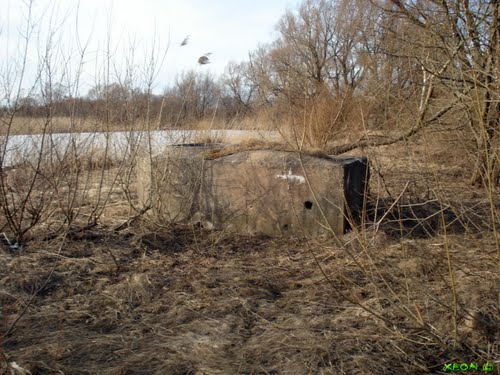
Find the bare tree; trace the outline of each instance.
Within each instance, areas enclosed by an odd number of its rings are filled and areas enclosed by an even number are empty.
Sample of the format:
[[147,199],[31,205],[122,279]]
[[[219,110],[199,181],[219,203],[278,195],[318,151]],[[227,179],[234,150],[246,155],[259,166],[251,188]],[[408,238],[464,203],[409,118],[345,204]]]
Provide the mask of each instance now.
[[[247,73],[249,64],[245,63],[238,64],[234,63],[229,63],[222,78],[222,84],[226,94],[233,102],[235,107],[234,112],[243,116],[253,111],[252,110],[252,102],[254,101],[256,92],[256,86],[249,78]],[[230,102],[225,105],[231,106]]]
[[214,76],[209,73],[199,73],[195,71],[189,71],[177,77],[175,87],[170,91],[180,104],[181,107],[177,114],[178,122],[190,123],[194,120],[200,120],[213,113],[216,109],[221,93],[219,86]]
[[279,36],[273,43],[263,46],[251,54],[249,69],[251,78],[259,92],[262,102],[278,107],[279,114],[291,110],[295,113],[290,120],[293,128],[302,129],[311,143],[326,145],[335,134],[350,124],[355,96],[360,96],[365,89],[362,84],[365,78],[369,60],[367,56],[374,53],[373,27],[375,14],[372,7],[361,1],[329,0],[305,0],[296,11],[287,11],[276,26]]
[[[499,62],[500,48],[499,1],[493,0],[429,1],[408,1],[392,0],[380,7],[394,20],[393,25],[403,22],[409,26],[408,32],[398,36],[399,45],[404,46],[403,52],[421,67],[422,71],[427,74],[427,87],[430,98],[439,87],[451,94],[456,100],[454,105],[456,109],[461,109],[468,118],[470,129],[475,138],[477,163],[471,179],[473,184],[484,186],[494,186],[499,184],[500,174],[498,150],[499,146],[500,110]],[[392,31],[397,32],[393,27]]]

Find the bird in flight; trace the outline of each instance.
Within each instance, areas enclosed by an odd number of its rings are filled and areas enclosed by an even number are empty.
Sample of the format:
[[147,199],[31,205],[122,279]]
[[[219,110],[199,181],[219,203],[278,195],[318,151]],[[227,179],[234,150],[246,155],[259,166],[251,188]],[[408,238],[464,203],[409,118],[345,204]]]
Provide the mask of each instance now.
[[209,56],[213,53],[205,53],[205,54],[201,56],[198,60],[198,64],[203,65],[208,64],[210,63],[210,59]]
[[180,45],[182,48],[182,46],[186,46],[187,45],[189,41],[190,35],[187,35],[183,40]]

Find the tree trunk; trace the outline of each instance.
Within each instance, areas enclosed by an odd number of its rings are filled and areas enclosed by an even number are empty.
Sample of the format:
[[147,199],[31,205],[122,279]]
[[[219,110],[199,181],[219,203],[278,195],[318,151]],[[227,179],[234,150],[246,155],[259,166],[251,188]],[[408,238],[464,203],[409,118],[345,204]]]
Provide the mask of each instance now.
[[485,130],[481,129],[484,133],[482,138],[478,141],[477,150],[478,155],[476,165],[471,178],[471,183],[475,186],[482,187],[486,187],[491,184],[492,189],[494,189],[500,185],[500,171],[499,150],[500,146],[498,130],[500,127],[500,103],[498,103],[494,106],[489,106],[490,100],[486,100],[486,110],[487,114],[485,117],[486,123]]

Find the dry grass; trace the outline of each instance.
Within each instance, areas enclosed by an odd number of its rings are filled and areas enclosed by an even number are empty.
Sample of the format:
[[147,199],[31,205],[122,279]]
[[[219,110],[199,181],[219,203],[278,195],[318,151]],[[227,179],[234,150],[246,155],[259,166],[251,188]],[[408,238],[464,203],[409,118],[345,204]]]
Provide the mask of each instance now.
[[[115,123],[111,123],[107,124],[102,121],[97,121],[90,118],[85,119],[81,118],[72,119],[68,117],[52,117],[49,124],[46,128],[46,118],[20,117],[15,117],[10,131],[10,135],[34,134],[40,134],[44,132],[53,133],[65,133],[72,132],[76,133],[87,132],[125,131],[136,130],[144,130],[148,128],[145,125],[138,122],[132,127],[123,124]],[[2,126],[3,132],[7,131],[6,127]]]
[[202,144],[221,144],[226,142],[227,138],[223,133],[223,131],[220,131],[208,129],[206,130],[201,130],[197,131],[191,140],[193,143]]
[[269,131],[276,130],[277,126],[269,119],[269,114],[262,110],[255,114],[251,115],[247,115],[241,118],[235,118],[232,123],[228,124],[229,128],[234,129],[234,128],[243,129],[262,131]]
[[263,132],[277,130],[277,126],[272,120],[268,112],[264,110],[261,110],[256,113],[243,115],[236,115],[228,120],[223,120],[216,118],[204,119],[193,122],[190,126],[186,127],[195,130],[224,129],[227,130],[242,130],[265,131]]
[[[33,373],[112,374],[249,374],[266,373],[289,374],[343,373],[354,374],[420,373],[440,369],[441,363],[454,355],[431,341],[425,331],[412,328],[398,309],[398,305],[409,303],[423,321],[444,339],[453,337],[448,318],[449,291],[442,265],[446,258],[442,236],[427,240],[399,242],[383,236],[360,259],[370,274],[380,273],[375,287],[346,254],[326,241],[279,239],[239,236],[220,239],[217,233],[195,232],[190,228],[176,227],[161,234],[134,227],[120,235],[96,232],[68,242],[57,255],[53,244],[33,243],[23,255],[1,254],[1,296],[5,327],[19,313],[26,298],[44,282],[50,269],[55,265],[55,272],[50,281],[38,294],[31,310],[20,322],[11,336],[4,338],[4,348],[9,357]],[[497,289],[498,278],[485,266],[493,260],[484,250],[492,246],[491,236],[485,236],[472,245],[460,245],[460,237],[446,239],[453,242],[457,285],[462,309],[459,322],[462,349],[456,349],[468,361],[492,359],[498,343],[494,345]],[[382,278],[390,282],[390,287],[402,300],[397,302],[381,298]],[[364,306],[396,324],[391,325],[367,312]],[[311,251],[329,276],[330,283],[325,280]],[[338,296],[337,289],[346,294],[356,305]],[[118,271],[110,253],[114,255],[120,266]],[[363,249],[353,246],[352,250],[362,254]],[[484,351],[491,344],[490,354]]]
[[[38,291],[29,309],[11,333],[0,341],[6,359],[36,374],[353,374],[439,373],[446,362],[499,362],[499,281],[497,246],[485,192],[468,188],[463,179],[467,164],[458,145],[445,152],[431,138],[362,152],[371,157],[372,170],[370,207],[383,208],[384,201],[407,188],[401,202],[432,203],[419,219],[422,224],[444,204],[453,214],[442,223],[432,221],[416,230],[403,211],[388,214],[377,226],[372,212],[366,227],[360,227],[343,238],[341,248],[329,239],[268,238],[260,236],[233,235],[183,226],[171,226],[160,231],[146,222],[137,222],[119,233],[111,230],[131,215],[123,194],[114,193],[101,218],[101,225],[92,231],[76,233],[66,239],[59,253],[61,239],[33,240],[19,253],[0,248],[0,305],[2,309],[1,334],[23,310],[30,295]],[[213,151],[217,157],[244,150],[284,146],[251,139],[244,144]],[[90,211],[96,188],[92,188],[82,205]],[[452,285],[448,267],[451,257]]]
[[[208,150],[205,155],[205,159],[216,159],[243,151],[262,150],[269,150],[291,152],[297,152],[298,150],[290,144],[277,141],[272,141],[250,138],[235,144],[229,145],[219,148]],[[325,152],[318,148],[309,147],[301,151],[305,154],[320,157],[325,157],[329,156]]]
[[[40,134],[44,132],[51,133],[63,133],[102,132],[131,131],[148,130],[148,125],[138,121],[131,125],[116,123],[106,123],[100,120],[95,120],[91,118],[86,118],[52,117],[47,127],[45,118],[39,118],[15,116],[9,135]],[[212,132],[219,130],[243,130],[262,131],[266,133],[270,131],[276,130],[276,126],[271,123],[267,115],[263,113],[258,115],[236,118],[228,123],[222,121],[211,119],[201,120],[193,124],[184,126],[183,129],[188,130],[195,130],[199,131],[200,137],[213,137]],[[5,135],[7,128],[2,126],[3,131],[0,135]],[[154,131],[157,125],[150,125]],[[161,131],[169,128],[162,127]],[[222,133],[219,137],[224,140]]]

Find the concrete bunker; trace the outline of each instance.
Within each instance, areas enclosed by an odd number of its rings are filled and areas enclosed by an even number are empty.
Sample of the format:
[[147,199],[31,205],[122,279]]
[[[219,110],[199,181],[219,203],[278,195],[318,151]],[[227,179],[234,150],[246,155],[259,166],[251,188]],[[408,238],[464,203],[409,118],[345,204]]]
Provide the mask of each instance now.
[[330,232],[330,228],[338,235],[350,229],[349,221],[358,219],[362,208],[369,171],[367,157],[321,157],[276,150],[260,150],[240,151],[211,159],[207,158],[207,151],[221,146],[211,145],[184,145],[168,147],[164,154],[139,159],[138,168],[138,193],[141,204],[153,206],[149,214],[157,221],[191,223],[202,227],[271,235],[318,235]]

